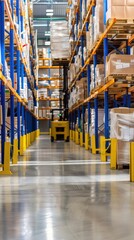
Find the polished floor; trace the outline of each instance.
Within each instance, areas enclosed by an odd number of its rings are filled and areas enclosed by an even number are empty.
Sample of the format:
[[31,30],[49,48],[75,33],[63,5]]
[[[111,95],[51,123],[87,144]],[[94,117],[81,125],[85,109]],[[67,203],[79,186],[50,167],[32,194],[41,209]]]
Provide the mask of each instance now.
[[115,240],[134,240],[134,184],[129,183],[129,175],[128,170],[111,171],[109,167],[109,163],[100,163],[98,154],[97,158],[73,143],[65,143],[61,142],[55,143],[50,143],[49,137],[40,136],[38,140],[28,149],[23,157],[20,157],[18,165],[12,167],[13,176],[9,177],[0,177],[0,240]]

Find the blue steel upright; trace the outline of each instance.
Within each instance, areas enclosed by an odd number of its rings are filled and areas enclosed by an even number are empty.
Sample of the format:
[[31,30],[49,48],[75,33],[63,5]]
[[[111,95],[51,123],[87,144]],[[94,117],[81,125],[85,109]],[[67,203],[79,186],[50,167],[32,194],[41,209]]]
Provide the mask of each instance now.
[[[25,128],[25,109],[23,105],[21,107],[21,113],[22,117],[21,122],[21,136],[24,136],[26,131]],[[21,89],[24,89],[24,77],[25,73],[24,69],[24,65],[21,61],[20,65],[21,73]],[[22,32],[21,37],[23,38],[24,36],[23,35],[24,27],[23,29],[24,19],[22,15],[20,17],[20,24],[21,34]]]
[[[18,145],[18,149],[20,149],[20,130],[21,132],[20,126],[20,122],[21,110],[21,106],[20,102],[17,102],[17,129]],[[20,80],[20,49],[17,49],[17,92],[20,96],[20,85],[21,87]],[[16,13],[18,20],[17,22],[20,29],[20,10],[19,12],[20,6],[20,1],[18,0],[16,2]],[[20,33],[20,30],[19,31]]]
[[[104,113],[105,119],[104,128],[105,138],[108,139],[109,137],[109,108],[108,95],[108,91],[105,91],[104,94]],[[108,54],[108,39],[106,38],[105,37],[103,41],[104,53],[104,59],[105,73],[105,77],[106,75],[106,58]],[[104,2],[104,25],[106,25],[106,20],[107,4],[107,0],[103,0]]]
[[[14,89],[14,31],[11,27],[10,25],[10,77],[12,82],[12,86]],[[10,95],[10,110],[11,116],[10,114],[11,124],[11,143],[13,146],[14,138],[14,114],[15,116],[14,111],[14,96],[11,92]],[[11,0],[10,3],[12,11],[12,19],[14,16],[14,2],[15,1]]]
[[[5,16],[4,1],[0,1],[0,40],[1,50],[0,54],[1,56],[2,72],[4,76],[5,74],[5,20],[4,18]],[[3,125],[2,123],[1,130],[1,159],[2,165],[4,162],[4,146],[6,139],[6,120],[5,103],[5,87],[1,82],[1,99],[2,113]]]

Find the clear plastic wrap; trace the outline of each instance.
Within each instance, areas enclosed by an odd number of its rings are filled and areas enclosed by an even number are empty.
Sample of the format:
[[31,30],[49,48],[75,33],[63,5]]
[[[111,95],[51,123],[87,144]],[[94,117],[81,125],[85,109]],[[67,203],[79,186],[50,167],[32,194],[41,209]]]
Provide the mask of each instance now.
[[110,137],[112,138],[116,138],[117,140],[128,141],[133,141],[134,139],[134,109],[126,108],[115,108],[117,109],[112,109],[110,114],[111,116],[111,128]]
[[60,21],[56,22],[52,22],[50,23],[51,47],[51,53],[52,59],[59,58],[69,58],[69,47],[70,49],[69,40],[69,34],[68,25],[67,21]]

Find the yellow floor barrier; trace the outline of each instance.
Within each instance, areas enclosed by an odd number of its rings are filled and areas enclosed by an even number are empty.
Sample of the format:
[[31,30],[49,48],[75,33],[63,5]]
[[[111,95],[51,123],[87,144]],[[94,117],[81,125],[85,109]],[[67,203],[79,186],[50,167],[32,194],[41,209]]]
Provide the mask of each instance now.
[[24,135],[23,138],[23,151],[27,150],[26,149],[26,135]]
[[92,135],[91,138],[91,142],[92,150],[92,154],[96,154],[96,146],[95,135]]
[[77,129],[75,132],[75,142],[78,146],[80,142],[79,139],[79,133]]
[[89,134],[87,133],[85,133],[85,150],[89,150]]
[[117,139],[111,139],[111,158],[110,165],[111,169],[116,170],[117,168]]
[[11,147],[10,142],[5,142],[4,147],[4,164],[1,164],[0,166],[2,169],[2,171],[0,171],[0,175],[12,175],[12,173],[10,169],[10,145]]
[[24,136],[21,136],[20,139],[20,156],[23,156],[24,152],[24,141],[23,143],[24,139]]
[[75,132],[76,131],[72,130],[73,139],[71,140],[75,141]]
[[14,139],[13,150],[13,157],[12,162],[13,164],[17,164],[18,160],[18,139]]
[[100,138],[100,148],[101,158],[101,162],[106,162],[107,161],[106,150],[106,145],[105,138],[106,137],[102,136]]
[[28,134],[26,134],[26,148],[28,148]]
[[84,133],[80,132],[80,146],[83,147],[83,134]]

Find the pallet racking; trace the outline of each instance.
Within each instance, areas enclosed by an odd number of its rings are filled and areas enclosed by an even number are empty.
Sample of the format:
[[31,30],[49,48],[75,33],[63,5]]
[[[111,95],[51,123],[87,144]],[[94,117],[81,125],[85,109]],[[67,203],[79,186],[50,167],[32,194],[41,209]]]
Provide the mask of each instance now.
[[[123,76],[121,82],[119,82],[120,76],[110,76],[110,78],[106,78],[105,74],[105,83],[102,85],[98,86],[94,84],[94,88],[91,92],[90,86],[91,80],[91,64],[93,64],[95,69],[96,65],[103,62],[105,66],[105,73],[106,75],[106,58],[110,52],[114,49],[114,51],[123,54],[123,50],[125,50],[126,54],[130,54],[130,49],[133,45],[134,39],[134,19],[118,19],[114,18],[106,21],[107,4],[107,0],[103,0],[104,22],[104,31],[100,34],[90,50],[87,54],[85,61],[84,58],[84,53],[83,49],[86,44],[86,39],[85,34],[89,31],[90,17],[92,15],[94,16],[96,5],[96,0],[87,1],[83,0],[78,0],[76,5],[74,7],[74,15],[71,22],[70,36],[73,40],[73,49],[71,49],[70,65],[74,62],[74,58],[77,53],[81,48],[81,65],[78,72],[76,73],[69,86],[68,91],[70,94],[75,87],[77,82],[83,77],[87,77],[87,91],[88,96],[84,100],[80,101],[75,104],[69,109],[70,129],[70,133],[71,139],[82,146],[85,146],[85,150],[91,148],[93,154],[100,152],[101,154],[101,160],[106,161],[108,155],[114,160],[111,163],[111,168],[116,170],[116,165],[115,156],[112,155],[116,152],[116,139],[115,142],[110,139],[109,113],[109,109],[112,107],[124,106],[125,107],[130,107],[133,102],[133,94],[134,90],[133,81],[133,76]],[[100,104],[104,109],[104,135],[100,140],[99,137],[98,110]],[[94,109],[95,115],[94,125],[95,127],[95,133],[92,137],[89,132],[91,121],[91,109]],[[81,125],[84,121],[85,109],[88,109],[88,131],[84,134]],[[84,18],[82,20],[82,3],[85,2],[86,10]],[[68,9],[67,14],[69,17],[69,13],[73,7],[72,6],[72,1],[68,1]],[[106,150],[110,141],[112,150],[110,154],[106,153]],[[78,130],[75,130],[75,125],[78,118]],[[90,142],[92,142],[92,146],[91,146]],[[74,28],[75,25],[76,31]],[[125,79],[125,82],[122,80]]]
[[[24,78],[25,76],[27,79],[27,89],[31,89],[34,103],[35,107],[37,104],[36,98],[37,84],[37,58],[34,34],[32,24],[32,10],[30,1],[18,0],[5,0],[0,2],[0,67],[0,81],[2,117],[1,132],[1,168],[0,175],[5,174],[11,174],[10,167],[10,157],[13,163],[17,163],[18,154],[23,155],[24,150],[31,144],[39,134],[38,124],[37,117],[34,113],[34,111],[29,108],[27,100],[22,97],[21,90],[25,93]],[[10,101],[10,116],[9,137],[7,136],[6,115],[6,98],[8,90],[10,93],[10,99],[7,100]],[[5,75],[6,68],[5,63],[7,61],[10,71],[10,77],[11,81],[9,81]],[[30,58],[26,58],[26,53],[23,48],[28,45],[30,46],[28,53]],[[15,84],[14,73],[18,74],[17,75],[17,89],[15,89]],[[28,44],[23,44],[23,40],[27,34],[28,40]],[[4,25],[8,23],[9,27],[9,32]],[[15,128],[15,116],[17,119],[17,128]],[[26,8],[29,11],[27,16],[25,12]],[[15,110],[17,104],[17,108],[15,112]]]

